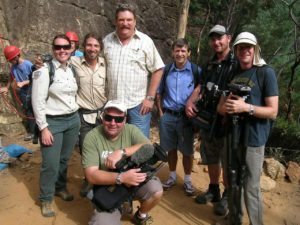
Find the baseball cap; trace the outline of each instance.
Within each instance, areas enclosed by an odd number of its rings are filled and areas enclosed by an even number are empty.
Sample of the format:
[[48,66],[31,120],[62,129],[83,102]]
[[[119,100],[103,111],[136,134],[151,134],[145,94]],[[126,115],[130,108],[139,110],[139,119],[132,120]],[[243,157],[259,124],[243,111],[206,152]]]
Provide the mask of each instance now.
[[236,38],[233,44],[233,46],[243,43],[250,44],[256,46],[257,44],[257,40],[255,36],[251,33],[247,32],[243,32],[239,34]]
[[217,25],[219,24],[216,25],[209,31],[209,35],[207,36],[210,36],[214,33],[221,35],[223,35],[227,33],[227,31],[225,27],[221,25]]
[[108,101],[104,107],[104,111],[105,110],[109,108],[115,108],[122,112],[126,113],[127,111],[127,109],[123,102],[122,102],[118,100],[112,100]]

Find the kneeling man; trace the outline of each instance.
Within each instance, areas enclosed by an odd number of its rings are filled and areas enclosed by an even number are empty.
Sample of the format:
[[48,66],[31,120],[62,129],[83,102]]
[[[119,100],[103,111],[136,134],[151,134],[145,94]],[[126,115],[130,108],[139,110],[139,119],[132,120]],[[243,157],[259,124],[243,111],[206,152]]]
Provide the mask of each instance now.
[[[91,184],[98,185],[119,185],[123,184],[127,186],[138,186],[145,181],[147,174],[140,172],[140,169],[130,169],[122,173],[114,172],[116,163],[124,156],[130,156],[138,150],[145,144],[149,144],[150,140],[146,138],[140,130],[133,125],[125,124],[127,108],[123,103],[116,100],[112,100],[107,103],[104,108],[103,119],[103,124],[95,128],[86,135],[83,146],[82,161],[86,178]],[[140,187],[133,197],[141,203],[133,218],[134,224],[147,224],[152,218],[147,214],[161,199],[163,192],[161,183],[157,177],[154,177],[145,184]],[[119,225],[122,213],[120,209],[116,208],[115,210],[108,212],[100,209],[96,209],[88,225]]]

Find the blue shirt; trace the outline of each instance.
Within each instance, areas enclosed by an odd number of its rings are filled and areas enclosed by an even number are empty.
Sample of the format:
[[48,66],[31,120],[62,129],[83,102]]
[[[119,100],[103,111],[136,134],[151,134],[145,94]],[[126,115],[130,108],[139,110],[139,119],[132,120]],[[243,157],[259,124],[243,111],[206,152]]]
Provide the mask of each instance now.
[[85,55],[79,50],[74,50],[76,51],[72,53],[71,56],[81,57]]
[[[167,75],[165,85],[160,84],[158,91],[158,95],[159,94],[163,93],[162,99],[162,104],[163,108],[165,108],[176,111],[182,111],[184,108],[188,99],[192,93],[195,87],[194,78],[192,67],[190,61],[187,62],[182,69],[176,68],[174,63],[172,64],[168,74]],[[198,68],[200,75],[202,69]]]
[[[25,61],[21,64],[16,64],[12,66],[11,70],[12,74],[17,82],[22,82],[27,80],[31,80],[32,70],[33,65],[30,61],[26,60],[23,60]],[[23,86],[20,90],[20,95],[22,96],[26,96],[28,92],[30,85],[25,85],[27,86]]]

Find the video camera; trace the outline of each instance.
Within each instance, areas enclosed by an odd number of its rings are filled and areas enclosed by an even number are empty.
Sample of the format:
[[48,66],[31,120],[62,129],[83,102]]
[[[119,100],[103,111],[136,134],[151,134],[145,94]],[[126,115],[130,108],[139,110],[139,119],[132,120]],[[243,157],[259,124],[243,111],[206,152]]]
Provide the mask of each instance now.
[[251,87],[241,84],[230,83],[229,85],[228,83],[228,90],[224,91],[224,95],[228,96],[231,92],[234,96],[235,95],[242,97],[246,100],[249,96],[251,91]]
[[131,156],[126,158],[122,158],[121,160],[117,162],[116,166],[116,170],[121,173],[134,168],[141,168],[141,172],[146,173],[147,173],[147,178],[152,172],[156,170],[159,165],[157,165],[157,162],[161,161],[162,162],[167,162],[167,153],[156,143],[152,144],[154,145],[148,144],[143,145],[140,149]]

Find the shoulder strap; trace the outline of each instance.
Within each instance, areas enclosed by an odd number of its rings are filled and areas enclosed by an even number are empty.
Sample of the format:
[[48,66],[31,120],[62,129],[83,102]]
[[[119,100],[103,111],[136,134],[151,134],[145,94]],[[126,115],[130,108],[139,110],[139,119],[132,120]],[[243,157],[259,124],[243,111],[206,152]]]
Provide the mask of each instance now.
[[54,75],[55,71],[53,62],[51,61],[47,61],[49,62],[46,62],[48,66],[49,70],[49,87],[50,87],[54,80]]
[[198,82],[199,74],[198,65],[197,65],[193,63],[191,63],[192,72],[194,77],[194,88],[196,88]]
[[166,82],[166,78],[171,68],[172,64],[172,63],[168,64],[164,67],[162,78],[161,81],[161,91],[162,89],[161,96],[165,95],[164,94],[165,86]]

